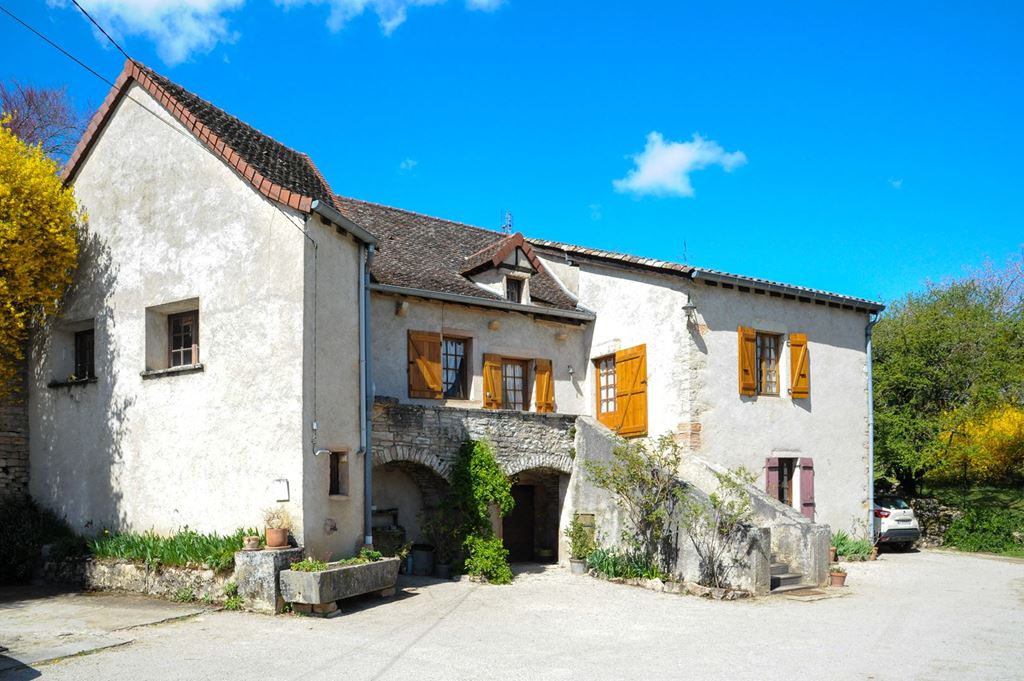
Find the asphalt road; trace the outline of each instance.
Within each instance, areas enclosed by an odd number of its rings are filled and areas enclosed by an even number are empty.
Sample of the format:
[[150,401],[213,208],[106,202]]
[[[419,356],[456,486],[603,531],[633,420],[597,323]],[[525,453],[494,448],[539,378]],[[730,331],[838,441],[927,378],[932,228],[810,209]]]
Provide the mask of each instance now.
[[513,586],[499,587],[463,582],[413,586],[391,600],[364,599],[346,604],[342,617],[324,620],[290,616],[272,617],[241,613],[208,612],[186,619],[134,629],[132,643],[8,673],[3,679],[210,679],[552,679],[858,679],[1024,679],[1024,562],[938,552],[883,554],[878,562],[849,564],[848,588],[827,590],[829,597],[802,601],[780,597],[734,602],[712,602],[690,596],[675,596],[573,576],[560,569],[520,575]]

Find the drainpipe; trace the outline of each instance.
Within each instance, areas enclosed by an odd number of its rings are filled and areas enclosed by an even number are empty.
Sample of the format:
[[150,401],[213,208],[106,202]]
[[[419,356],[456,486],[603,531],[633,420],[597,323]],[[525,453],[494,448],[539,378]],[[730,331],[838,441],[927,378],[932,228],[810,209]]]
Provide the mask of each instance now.
[[359,319],[360,331],[360,382],[361,402],[360,406],[361,426],[361,444],[364,460],[364,545],[373,546],[372,519],[372,470],[373,466],[372,447],[372,417],[374,397],[374,385],[372,377],[372,364],[370,354],[371,333],[370,316],[370,271],[375,250],[373,244],[367,244],[363,250],[363,266],[360,283]]
[[878,313],[872,313],[865,328],[867,364],[867,396],[868,424],[867,428],[868,444],[868,536],[873,544],[875,540],[873,516],[874,502],[874,422],[873,399],[873,369],[872,346],[872,334],[873,328],[878,321]]

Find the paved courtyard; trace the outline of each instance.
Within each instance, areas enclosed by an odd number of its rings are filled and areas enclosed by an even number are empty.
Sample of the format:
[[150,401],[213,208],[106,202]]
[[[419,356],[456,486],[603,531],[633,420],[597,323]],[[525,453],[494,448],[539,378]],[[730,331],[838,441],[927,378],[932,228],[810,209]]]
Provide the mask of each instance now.
[[[933,552],[884,555],[875,563],[849,564],[849,585],[840,597],[801,601],[779,597],[727,603],[657,593],[569,575],[561,568],[521,574],[512,587],[494,587],[466,582],[413,585],[390,601],[362,599],[346,604],[343,616],[328,620],[178,609],[185,618],[118,631],[129,643],[0,674],[3,679],[303,679],[621,679],[625,678],[772,679],[1023,679],[1024,671],[1024,562]],[[31,619],[33,604],[27,601],[20,616]],[[0,642],[9,634],[9,623],[0,622]],[[7,620],[10,612],[0,608],[0,618]]]

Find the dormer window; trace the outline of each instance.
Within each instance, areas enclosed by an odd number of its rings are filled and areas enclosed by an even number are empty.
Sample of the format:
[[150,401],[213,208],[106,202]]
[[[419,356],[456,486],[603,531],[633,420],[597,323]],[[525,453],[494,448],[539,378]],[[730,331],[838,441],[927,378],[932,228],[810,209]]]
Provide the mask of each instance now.
[[511,302],[518,303],[523,303],[523,295],[524,283],[522,279],[511,277],[506,277],[505,282],[505,289],[506,299]]

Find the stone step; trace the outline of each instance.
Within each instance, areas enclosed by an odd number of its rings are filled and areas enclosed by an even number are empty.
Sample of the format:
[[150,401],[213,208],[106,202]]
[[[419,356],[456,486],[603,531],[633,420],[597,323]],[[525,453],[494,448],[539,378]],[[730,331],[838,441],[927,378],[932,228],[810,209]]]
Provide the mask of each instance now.
[[814,588],[811,586],[799,584],[791,584],[793,585],[780,586],[772,589],[769,595],[776,595],[796,591],[810,590]]
[[772,575],[771,580],[771,586],[773,590],[780,587],[795,585],[800,585],[803,575],[802,573],[788,573]]
[[776,575],[788,573],[790,569],[789,565],[785,563],[777,562],[773,562],[771,565],[771,575]]

